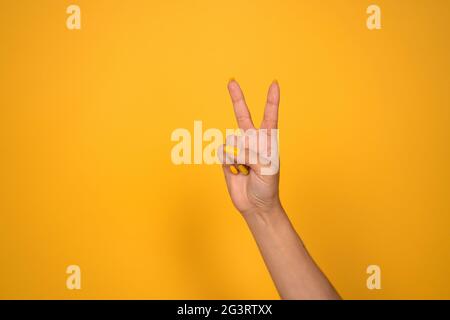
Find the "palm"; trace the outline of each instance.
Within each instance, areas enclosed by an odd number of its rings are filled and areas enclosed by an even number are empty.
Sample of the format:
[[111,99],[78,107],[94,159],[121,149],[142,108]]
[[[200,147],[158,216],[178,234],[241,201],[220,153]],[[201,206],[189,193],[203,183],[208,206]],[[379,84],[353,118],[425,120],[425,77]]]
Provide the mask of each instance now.
[[[229,193],[233,203],[238,210],[242,213],[251,212],[257,209],[270,207],[278,203],[278,189],[279,173],[272,175],[262,175],[257,166],[251,168],[248,175],[238,174],[232,174],[228,165],[224,165],[224,171]],[[234,110],[239,127],[244,130],[255,129],[250,114],[245,102],[242,92],[237,82],[231,81],[228,86],[231,98],[233,102]],[[264,119],[261,125],[261,129],[276,129],[277,125],[279,98],[279,89],[278,85],[275,81],[269,88],[266,106],[264,114]]]

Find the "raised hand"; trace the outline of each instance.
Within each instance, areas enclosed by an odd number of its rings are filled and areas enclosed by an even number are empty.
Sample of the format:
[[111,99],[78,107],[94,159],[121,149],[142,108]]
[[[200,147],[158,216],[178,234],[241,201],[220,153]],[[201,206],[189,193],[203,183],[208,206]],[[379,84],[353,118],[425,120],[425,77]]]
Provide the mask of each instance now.
[[[258,138],[257,148],[250,143],[246,134],[240,137],[227,137],[227,145],[223,147],[222,160],[229,160],[223,167],[228,190],[234,205],[241,212],[249,227],[257,243],[264,260],[281,297],[285,299],[339,299],[339,296],[331,284],[313,261],[293,227],[287,215],[281,205],[279,197],[279,165],[276,138],[271,130],[277,128],[280,91],[278,83],[274,82],[270,85],[263,119],[260,129],[256,130],[254,126],[242,92],[237,82],[231,79],[228,86],[238,124],[240,129],[247,132],[254,132]],[[275,171],[271,171],[267,174],[266,166],[275,163]],[[235,148],[227,148],[235,142],[239,141],[237,153]],[[267,141],[267,144],[259,144],[260,141]]]
[[[254,125],[242,91],[239,85],[235,80],[231,80],[228,84],[228,88],[233,105],[238,126],[243,132],[253,129],[259,139],[264,138],[267,143],[267,147],[263,153],[261,149],[251,148],[248,144],[248,140],[243,139],[244,143],[244,150],[230,151],[230,146],[225,146],[224,150],[229,150],[226,156],[230,160],[229,164],[224,164],[223,168],[228,190],[234,205],[243,215],[260,214],[271,212],[281,207],[278,189],[279,184],[278,155],[276,147],[271,149],[274,131],[270,129],[277,129],[278,115],[278,110],[280,98],[280,91],[278,83],[275,81],[270,85],[267,96],[267,100],[263,119],[259,129],[256,129]],[[269,154],[272,158],[276,157],[275,171],[264,174],[264,168],[273,164],[264,164],[259,161],[264,158],[268,161],[271,160],[266,158]],[[252,153],[258,161],[256,162],[249,161]],[[237,157],[237,153],[243,153],[243,158]],[[270,150],[276,154],[270,154]]]

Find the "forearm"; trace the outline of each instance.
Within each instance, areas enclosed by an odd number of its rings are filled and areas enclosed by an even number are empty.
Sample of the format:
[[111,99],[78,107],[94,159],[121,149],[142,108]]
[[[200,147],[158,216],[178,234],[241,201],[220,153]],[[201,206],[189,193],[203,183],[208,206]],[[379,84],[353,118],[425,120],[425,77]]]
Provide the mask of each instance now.
[[268,269],[282,299],[339,299],[339,296],[325,276],[320,270],[310,256],[281,206],[267,213],[259,212],[243,215],[254,237]]

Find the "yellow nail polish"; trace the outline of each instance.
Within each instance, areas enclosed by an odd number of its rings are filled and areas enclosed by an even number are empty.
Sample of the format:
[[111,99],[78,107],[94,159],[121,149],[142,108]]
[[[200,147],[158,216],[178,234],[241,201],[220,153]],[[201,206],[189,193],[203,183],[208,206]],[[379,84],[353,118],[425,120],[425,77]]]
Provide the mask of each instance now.
[[239,149],[236,147],[231,146],[227,145],[224,149],[227,154],[237,157],[239,152]]
[[239,173],[237,169],[234,165],[231,165],[230,168],[231,173],[235,175],[237,175]]
[[241,173],[245,175],[248,175],[249,173],[249,172],[246,166],[245,166],[241,164],[237,166],[239,167],[238,168]]

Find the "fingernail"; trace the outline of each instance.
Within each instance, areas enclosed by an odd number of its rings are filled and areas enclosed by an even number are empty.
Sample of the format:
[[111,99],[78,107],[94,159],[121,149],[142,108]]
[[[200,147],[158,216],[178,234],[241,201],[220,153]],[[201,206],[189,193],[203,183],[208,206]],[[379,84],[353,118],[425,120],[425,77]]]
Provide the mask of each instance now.
[[239,152],[239,149],[236,147],[232,147],[234,146],[226,145],[224,149],[226,153],[235,157],[237,157]]
[[274,78],[273,83],[278,84],[279,83],[277,79],[275,79]]
[[230,168],[231,173],[235,175],[237,175],[239,173],[237,169],[234,165],[231,165]]
[[246,166],[245,166],[241,164],[237,166],[239,167],[238,168],[241,173],[245,175],[248,175],[249,173],[249,172]]
[[231,82],[235,81],[235,78],[233,77],[231,77],[228,82],[230,83]]

